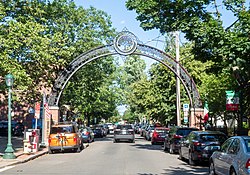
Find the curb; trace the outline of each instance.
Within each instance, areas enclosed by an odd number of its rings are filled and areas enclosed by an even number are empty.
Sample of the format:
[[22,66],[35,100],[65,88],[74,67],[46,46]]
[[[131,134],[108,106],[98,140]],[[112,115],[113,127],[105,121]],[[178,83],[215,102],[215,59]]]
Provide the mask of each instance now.
[[29,156],[28,157],[23,159],[23,160],[19,158],[19,159],[18,161],[18,157],[20,157],[26,154],[23,153],[19,155],[18,155],[17,159],[7,160],[2,160],[2,162],[6,162],[5,165],[1,166],[0,164],[0,169],[3,168],[10,166],[11,166],[27,162],[34,159],[39,157],[43,155],[48,153],[48,151],[42,151],[42,152]]

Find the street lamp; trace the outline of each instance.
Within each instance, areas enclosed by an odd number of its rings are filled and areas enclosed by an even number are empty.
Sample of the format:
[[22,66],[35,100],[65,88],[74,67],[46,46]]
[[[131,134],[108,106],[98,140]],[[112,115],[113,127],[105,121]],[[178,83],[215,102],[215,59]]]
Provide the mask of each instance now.
[[14,159],[17,157],[14,154],[14,149],[12,148],[11,137],[11,90],[13,83],[14,79],[12,75],[11,74],[7,74],[5,78],[7,87],[8,87],[8,142],[7,147],[5,151],[5,154],[3,155],[3,159]]

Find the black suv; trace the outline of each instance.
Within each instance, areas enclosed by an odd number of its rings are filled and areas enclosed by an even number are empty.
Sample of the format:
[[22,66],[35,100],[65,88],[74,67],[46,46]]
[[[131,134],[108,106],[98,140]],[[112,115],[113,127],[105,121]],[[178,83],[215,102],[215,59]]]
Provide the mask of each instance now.
[[176,153],[180,152],[179,151],[180,146],[180,142],[181,138],[186,137],[190,132],[194,131],[198,131],[198,129],[197,128],[183,127],[174,127],[170,129],[169,133],[165,138],[164,145],[163,149],[171,154]]
[[227,138],[227,136],[223,133],[219,131],[192,131],[187,137],[182,139],[180,143],[179,158],[182,159],[187,159],[190,165],[194,165],[199,162],[206,161],[208,161],[214,151],[219,150],[222,144]]

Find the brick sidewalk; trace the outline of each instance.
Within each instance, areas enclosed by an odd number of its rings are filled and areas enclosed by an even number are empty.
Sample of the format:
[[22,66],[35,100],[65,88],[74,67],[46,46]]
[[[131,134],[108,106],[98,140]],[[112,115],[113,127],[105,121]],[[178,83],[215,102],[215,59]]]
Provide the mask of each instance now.
[[47,153],[48,152],[47,148],[40,148],[39,151],[32,153],[28,154],[24,154],[23,151],[23,137],[12,137],[12,141],[11,139],[13,150],[14,148],[14,154],[15,154],[17,158],[15,159],[3,159],[2,157],[6,148],[8,140],[8,137],[2,136],[0,136],[0,168],[5,168],[3,167],[14,165],[19,163],[23,163],[33,159]]

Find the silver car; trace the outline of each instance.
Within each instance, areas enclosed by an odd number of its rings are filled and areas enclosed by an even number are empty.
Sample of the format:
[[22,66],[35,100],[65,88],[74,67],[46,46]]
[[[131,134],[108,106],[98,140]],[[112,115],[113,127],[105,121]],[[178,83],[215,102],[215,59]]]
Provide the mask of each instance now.
[[120,141],[129,141],[133,143],[135,142],[135,138],[134,129],[132,126],[133,125],[123,124],[125,125],[122,124],[118,125],[117,125],[114,131],[114,143]]
[[215,151],[210,158],[209,165],[210,163],[209,170],[209,174],[228,175],[250,175],[250,137],[248,136],[233,136],[235,137],[231,137],[225,141],[221,147],[220,151]]

